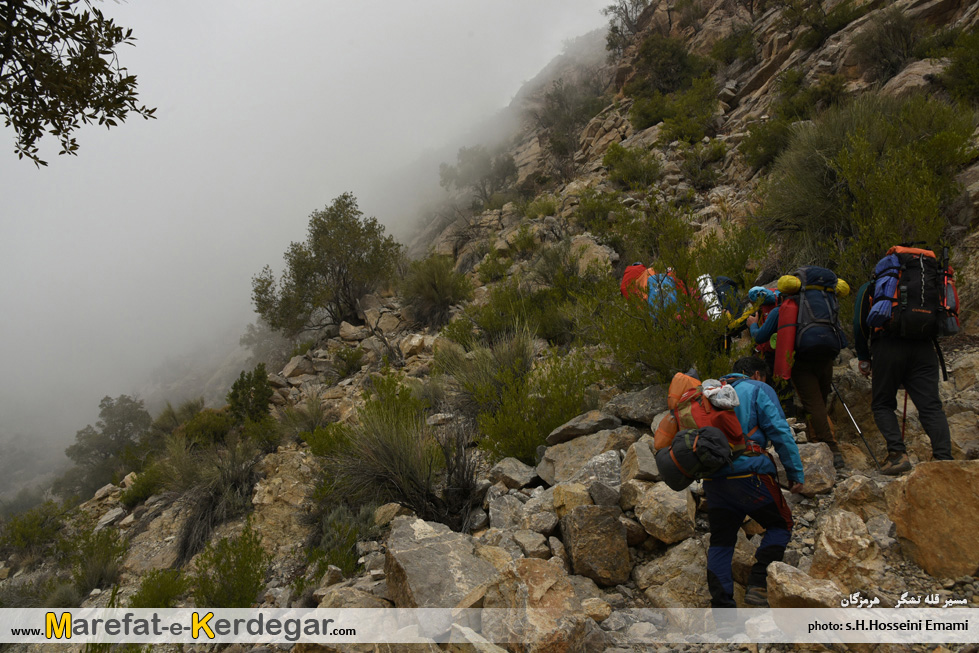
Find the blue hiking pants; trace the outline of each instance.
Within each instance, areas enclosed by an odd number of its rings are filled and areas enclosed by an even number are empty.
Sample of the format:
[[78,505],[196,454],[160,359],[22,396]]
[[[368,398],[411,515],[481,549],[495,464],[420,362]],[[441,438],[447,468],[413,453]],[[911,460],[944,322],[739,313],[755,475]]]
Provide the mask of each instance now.
[[793,527],[791,512],[780,490],[772,476],[754,474],[744,477],[708,479],[704,482],[711,536],[708,554],[707,575],[712,607],[737,607],[733,597],[734,587],[732,564],[738,530],[748,515],[767,530],[755,553],[756,561],[751,570],[747,586],[766,587],[767,583],[767,567],[773,561],[781,561]]

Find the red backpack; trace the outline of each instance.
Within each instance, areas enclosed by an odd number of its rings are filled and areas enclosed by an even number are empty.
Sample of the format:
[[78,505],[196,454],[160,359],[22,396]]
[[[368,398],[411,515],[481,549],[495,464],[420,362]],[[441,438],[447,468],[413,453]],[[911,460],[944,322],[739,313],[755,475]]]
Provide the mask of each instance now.
[[677,373],[671,382],[668,393],[668,403],[671,413],[661,421],[654,434],[654,449],[659,450],[670,446],[678,431],[710,426],[719,429],[727,438],[732,450],[732,458],[744,453],[746,448],[746,439],[739,421],[733,410],[715,408],[704,395],[699,380],[682,373]]

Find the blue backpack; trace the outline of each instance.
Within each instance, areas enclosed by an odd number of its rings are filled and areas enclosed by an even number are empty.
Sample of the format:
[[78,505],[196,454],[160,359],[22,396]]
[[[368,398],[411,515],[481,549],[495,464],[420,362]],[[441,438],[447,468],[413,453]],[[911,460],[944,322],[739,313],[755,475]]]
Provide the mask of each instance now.
[[799,278],[801,285],[797,296],[798,310],[795,349],[796,354],[836,356],[848,343],[839,321],[839,309],[836,291],[838,279],[836,274],[828,269],[815,266],[807,266],[799,269],[792,275]]

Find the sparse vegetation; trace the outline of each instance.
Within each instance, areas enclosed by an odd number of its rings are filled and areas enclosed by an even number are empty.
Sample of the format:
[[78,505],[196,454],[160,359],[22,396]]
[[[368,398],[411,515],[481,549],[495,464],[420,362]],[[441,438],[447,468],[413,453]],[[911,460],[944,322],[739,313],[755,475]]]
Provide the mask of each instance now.
[[195,564],[194,571],[189,583],[192,588],[196,605],[201,606],[227,608],[249,608],[255,602],[263,586],[270,559],[262,547],[260,538],[248,522],[239,537],[223,538],[215,544],[210,544],[202,551]]
[[632,190],[640,190],[647,189],[659,180],[661,173],[661,169],[659,161],[653,152],[636,148],[627,148],[617,143],[611,143],[608,148],[603,158],[603,165],[608,168],[610,181]]
[[478,274],[480,281],[485,284],[500,280],[504,277],[512,264],[512,260],[496,249],[491,249],[479,265]]
[[6,553],[15,553],[32,557],[40,556],[54,546],[58,537],[64,526],[64,508],[52,501],[47,501],[22,513],[11,516],[3,523],[0,538],[0,545]]
[[117,582],[122,570],[121,562],[126,550],[126,544],[120,537],[117,530],[108,528],[97,531],[90,529],[82,529],[80,533],[73,535],[72,577],[76,587],[81,596],[86,596],[92,589],[109,587]]
[[123,491],[119,501],[130,510],[164,488],[164,467],[159,464],[151,464],[138,474],[130,487]]
[[873,80],[883,82],[894,76],[903,69],[905,65],[915,57],[915,52],[922,35],[921,27],[896,7],[892,7],[879,13],[865,29],[854,36],[853,43],[853,50],[859,64],[869,72]]
[[250,372],[242,371],[227,395],[230,415],[241,424],[247,419],[254,421],[259,421],[269,413],[269,403],[273,394],[273,390],[268,380],[268,374],[264,364],[259,364]]
[[[475,211],[500,208],[506,200],[501,193],[516,181],[517,170],[513,157],[499,148],[492,150],[480,145],[467,148],[463,147],[458,151],[456,166],[442,163],[440,167],[440,185],[447,190],[456,189],[467,193]],[[501,200],[493,201],[498,195]]]
[[425,259],[413,262],[402,286],[402,293],[406,301],[410,306],[415,317],[424,324],[434,327],[438,327],[447,322],[451,306],[472,298],[472,286],[468,278],[454,270],[454,261],[452,257],[433,254]]
[[955,172],[974,155],[968,143],[976,123],[972,112],[947,105],[939,100],[916,97],[901,100],[869,93],[844,106],[827,110],[816,122],[795,129],[789,148],[775,163],[761,221],[768,232],[786,236],[790,258],[786,266],[802,263],[828,265],[846,279],[863,279],[880,254],[882,244],[920,240],[937,243],[946,224],[943,210],[956,195]]
[[156,569],[149,572],[144,576],[137,591],[130,599],[129,608],[155,608],[159,609],[176,607],[178,601],[188,590],[188,581],[180,569]]
[[958,37],[954,47],[949,51],[950,63],[941,76],[941,82],[954,98],[975,104],[979,101],[979,30]]
[[177,432],[181,433],[189,442],[200,445],[206,445],[223,441],[235,424],[235,419],[225,410],[204,409],[178,428]]
[[603,94],[605,83],[596,71],[588,71],[571,80],[561,79],[554,82],[544,97],[540,108],[533,111],[531,117],[545,134],[544,146],[553,167],[560,177],[566,180],[572,178],[577,171],[574,155],[578,150],[581,131],[590,120],[600,113],[607,103]]
[[717,40],[712,47],[711,52],[712,57],[725,64],[729,65],[739,60],[752,63],[757,60],[757,46],[751,25],[741,25],[736,28],[728,35]]
[[345,347],[336,351],[333,356],[334,364],[339,379],[344,379],[361,370],[363,365],[364,349],[358,346],[353,348]]
[[525,212],[525,216],[529,219],[534,220],[543,217],[555,215],[558,209],[558,203],[556,198],[551,195],[540,195],[527,205]]

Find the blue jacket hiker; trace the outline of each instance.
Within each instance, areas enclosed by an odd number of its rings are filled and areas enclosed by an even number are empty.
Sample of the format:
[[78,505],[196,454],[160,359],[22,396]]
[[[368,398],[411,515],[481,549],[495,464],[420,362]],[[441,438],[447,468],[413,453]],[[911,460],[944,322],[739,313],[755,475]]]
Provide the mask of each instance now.
[[791,512],[776,481],[776,466],[768,454],[762,453],[771,442],[785,469],[791,492],[801,492],[804,479],[803,467],[791,428],[786,421],[774,390],[764,382],[767,368],[763,360],[749,356],[734,363],[735,373],[722,378],[736,389],[740,403],[735,412],[744,431],[755,445],[755,455],[743,455],[704,481],[711,535],[708,553],[708,583],[712,607],[724,608],[735,607],[732,562],[738,531],[748,515],[767,530],[756,551],[756,562],[751,569],[745,595],[745,603],[754,606],[767,606],[767,567],[773,561],[781,561],[790,538],[793,523]]

